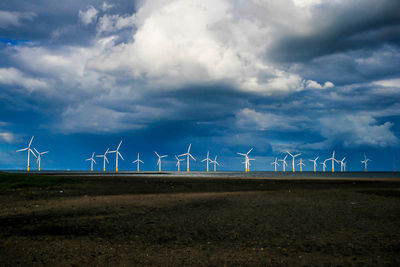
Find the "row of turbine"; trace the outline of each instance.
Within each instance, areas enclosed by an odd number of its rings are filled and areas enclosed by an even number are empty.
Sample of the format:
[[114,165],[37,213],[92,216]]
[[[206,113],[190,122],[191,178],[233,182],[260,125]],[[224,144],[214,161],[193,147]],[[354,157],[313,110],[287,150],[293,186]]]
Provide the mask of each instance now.
[[[123,141],[121,140],[116,150],[110,152],[108,147],[103,155],[97,155],[96,157],[103,157],[103,171],[106,171],[106,162],[109,163],[107,156],[107,154],[116,153],[116,172],[118,172],[118,158],[124,159],[119,151],[119,149]],[[177,162],[176,164],[178,172],[180,171],[180,163],[185,160],[182,157],[186,156],[187,164],[187,172],[191,171],[190,170],[190,158],[196,161],[196,159],[190,154],[191,144],[190,144],[186,153],[179,155],[175,155]],[[214,173],[216,170],[216,166],[220,164],[217,161],[217,155],[213,161],[209,157],[209,150],[207,153],[207,158],[203,159],[202,162],[207,161],[207,172],[209,172],[209,163],[214,164]],[[164,155],[160,156],[155,150],[154,152],[158,159],[157,164],[158,168],[160,173],[162,169],[162,159],[169,155]],[[137,164],[137,172],[141,171],[140,170],[140,163],[145,164],[140,158],[139,152],[137,155],[137,159],[132,162]],[[94,158],[95,156],[95,152],[93,152],[92,156],[85,161],[90,161],[91,165],[91,171],[93,171],[93,163],[97,164]]]
[[[33,135],[27,147],[16,151],[18,152],[27,151],[27,171],[30,171],[30,154],[34,155],[37,159],[38,169],[40,172],[41,156],[49,152],[50,151],[40,152],[35,148],[32,148],[36,151],[37,155],[35,153],[31,148],[34,137]],[[107,154],[115,153],[116,157],[116,172],[118,172],[118,158],[124,159],[119,151],[122,141],[122,139],[115,150],[110,151],[108,147],[103,155],[96,155],[96,157],[103,157],[103,171],[106,171],[106,162],[109,163],[107,156]],[[277,166],[280,166],[278,161],[282,162],[283,171],[285,173],[287,164],[286,160],[289,155],[292,157],[292,164],[293,172],[295,172],[295,158],[301,155],[300,153],[294,155],[287,151],[286,150],[287,155],[282,159],[275,158],[275,161],[271,163],[275,168],[275,172],[277,172]],[[180,163],[185,160],[182,157],[186,156],[187,168],[188,173],[190,170],[190,157],[195,161],[197,160],[190,154],[191,144],[190,144],[186,153],[175,155],[177,161],[176,165],[179,173],[180,169]],[[325,172],[327,162],[331,160],[332,166],[332,172],[334,172],[335,162],[340,164],[341,170],[342,172],[346,170],[345,156],[341,161],[335,159],[335,151],[333,151],[332,157],[326,159],[322,162],[323,172]],[[237,153],[237,154],[245,157],[243,163],[245,166],[245,172],[250,172],[250,161],[255,160],[249,157],[249,155],[253,149],[252,147],[247,153]],[[207,167],[207,172],[209,172],[209,163],[214,164],[214,173],[216,170],[216,166],[220,164],[217,161],[217,155],[213,161],[209,157],[209,150],[207,153],[207,157],[200,162],[206,161]],[[160,156],[155,150],[154,152],[158,158],[157,165],[159,169],[159,173],[161,171],[162,158],[169,156],[165,155]],[[140,172],[140,163],[145,164],[140,158],[138,153],[136,160],[131,163],[137,163],[137,171]],[[93,171],[93,163],[97,164],[94,158],[95,156],[95,152],[93,152],[92,156],[85,161],[90,161],[91,165],[91,171]],[[364,155],[364,161],[363,159],[360,164],[364,164],[365,170],[367,172],[368,161],[372,161]],[[314,172],[316,172],[319,156],[314,159],[310,159],[309,161],[313,162],[314,168]],[[302,172],[302,167],[305,166],[301,157],[297,165],[300,166],[300,172]]]
[[[345,161],[346,157],[339,161],[340,160],[335,159],[335,151],[333,151],[332,156],[332,157],[326,159],[322,162],[319,163],[322,164],[323,172],[325,172],[326,167],[326,163],[331,160],[332,166],[332,172],[335,172],[335,162],[340,164],[341,172],[345,172],[346,170],[346,165],[347,163]],[[294,173],[295,171],[295,158],[301,155],[301,153],[296,154],[294,155],[292,154],[288,151],[286,151],[287,155],[282,159],[278,160],[279,159],[275,158],[275,161],[271,163],[274,167],[275,168],[275,172],[277,172],[277,166],[280,166],[278,162],[279,161],[283,162],[282,163],[283,171],[284,173],[287,169],[285,168],[288,164],[286,162],[287,157],[290,155],[292,158],[292,169]],[[364,155],[364,160],[361,161],[361,164],[364,164],[365,170],[366,173],[367,171],[368,161],[371,161],[371,159],[367,158],[365,154]],[[313,167],[315,173],[317,169],[317,160],[319,159],[319,155],[314,159],[310,159],[309,161],[313,162]],[[305,166],[305,165],[302,158],[300,158],[298,165],[300,169],[300,172],[302,172],[302,167]],[[246,167],[246,172],[247,170],[247,165]]]

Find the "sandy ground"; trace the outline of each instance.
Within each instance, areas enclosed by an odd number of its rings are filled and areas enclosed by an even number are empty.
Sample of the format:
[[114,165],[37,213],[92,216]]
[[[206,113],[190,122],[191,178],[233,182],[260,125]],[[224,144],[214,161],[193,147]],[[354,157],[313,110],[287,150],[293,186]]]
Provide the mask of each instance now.
[[246,181],[238,179],[180,178],[173,177],[149,178],[112,177],[76,177],[80,182],[76,184],[61,185],[50,188],[32,188],[0,191],[0,263],[4,266],[26,265],[79,266],[85,265],[118,266],[154,265],[159,266],[196,265],[248,265],[325,266],[340,265],[399,266],[400,259],[400,185],[398,181],[359,181],[305,180],[301,181],[253,179]]

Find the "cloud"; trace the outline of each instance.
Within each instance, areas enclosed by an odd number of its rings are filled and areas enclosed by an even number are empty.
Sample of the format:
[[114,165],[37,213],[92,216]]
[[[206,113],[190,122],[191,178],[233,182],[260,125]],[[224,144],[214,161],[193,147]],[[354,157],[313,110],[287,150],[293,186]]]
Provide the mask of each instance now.
[[38,89],[44,89],[48,87],[48,85],[45,81],[34,78],[29,77],[18,70],[14,68],[0,68],[0,83],[11,85],[21,86],[31,91]]
[[98,10],[92,6],[89,6],[85,11],[79,10],[79,17],[82,22],[86,25],[88,25],[95,22],[97,19]]
[[15,139],[14,135],[10,132],[4,132],[0,131],[0,140],[7,143],[12,143]]
[[236,115],[236,122],[238,126],[242,129],[251,130],[258,130],[263,131],[267,130],[284,131],[289,131],[298,130],[301,125],[301,123],[308,119],[297,116],[292,117],[285,115],[278,115],[274,113],[270,112],[258,112],[253,109],[245,108],[239,111]]
[[320,119],[320,126],[319,124],[321,134],[330,141],[338,142],[339,140],[346,147],[370,146],[375,147],[386,147],[396,145],[400,142],[391,130],[393,123],[389,122],[384,122],[383,124],[379,124],[371,115],[363,115],[357,114],[353,115],[347,114],[337,116],[328,116]]
[[12,12],[8,11],[0,10],[0,29],[5,28],[11,26],[19,26],[22,22],[24,20],[32,20],[35,16],[35,14],[31,12]]

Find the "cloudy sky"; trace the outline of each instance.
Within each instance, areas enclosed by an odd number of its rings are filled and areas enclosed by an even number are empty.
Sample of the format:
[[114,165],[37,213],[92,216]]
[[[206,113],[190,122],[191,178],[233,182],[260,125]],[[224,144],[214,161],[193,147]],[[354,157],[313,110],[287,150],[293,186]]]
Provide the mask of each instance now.
[[[308,160],[318,155],[325,159],[335,150],[339,158],[347,156],[349,170],[361,170],[360,160],[365,152],[372,160],[370,170],[391,170],[400,168],[400,14],[400,1],[396,0],[247,0],[206,0],[98,1],[6,0],[0,2],[0,169],[24,169],[26,155],[14,151],[26,146],[31,136],[35,134],[34,145],[39,151],[50,150],[43,158],[43,169],[86,169],[89,165],[84,161],[92,152],[103,153],[109,146],[111,150],[123,139],[121,151],[125,159],[119,167],[123,170],[135,169],[131,162],[139,151],[145,162],[144,169],[154,170],[156,161],[153,151],[169,155],[163,166],[170,171],[176,167],[172,155],[184,153],[190,142],[195,158],[204,158],[208,149],[212,157],[218,154],[223,170],[242,170],[241,159],[235,152],[245,152],[253,146],[254,170],[272,170],[271,162],[275,157],[282,158],[286,150],[302,152],[309,171],[312,166]],[[197,162],[192,166],[199,171],[204,165]]]

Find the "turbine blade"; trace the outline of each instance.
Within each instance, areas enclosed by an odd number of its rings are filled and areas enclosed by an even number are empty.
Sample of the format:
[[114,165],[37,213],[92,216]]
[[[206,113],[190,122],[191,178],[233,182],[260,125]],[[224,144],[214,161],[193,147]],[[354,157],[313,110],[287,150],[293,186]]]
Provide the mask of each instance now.
[[245,154],[247,155],[254,149],[252,148]]
[[109,162],[108,160],[107,157],[104,156],[104,160],[105,159],[108,164]]
[[32,151],[34,150],[29,149],[29,153],[30,152],[37,158],[36,154]]
[[49,151],[46,151],[41,153],[42,155],[45,154],[49,153]]
[[120,156],[123,161],[124,159],[121,154],[121,152],[120,154],[119,151],[117,156]]
[[191,147],[191,143],[188,148],[187,154],[188,152],[189,154]]
[[139,162],[144,164],[144,162],[143,161],[139,159]]
[[34,138],[34,137],[33,135],[29,143],[28,147],[30,147],[32,142]]
[[35,152],[39,154],[40,154],[39,151],[38,152],[36,148],[34,148]]
[[195,162],[196,160],[190,153],[189,155]]
[[156,157],[160,157],[158,153],[155,151],[153,152],[158,156]]
[[131,163],[135,163],[139,161],[137,160],[136,160]]
[[116,150],[120,150],[119,149],[122,143],[122,140],[121,140]]
[[188,154],[189,153],[185,153],[183,154],[177,156],[179,157],[184,156]]
[[23,151],[28,150],[28,148],[24,148],[24,149],[17,150],[16,152],[20,152]]

